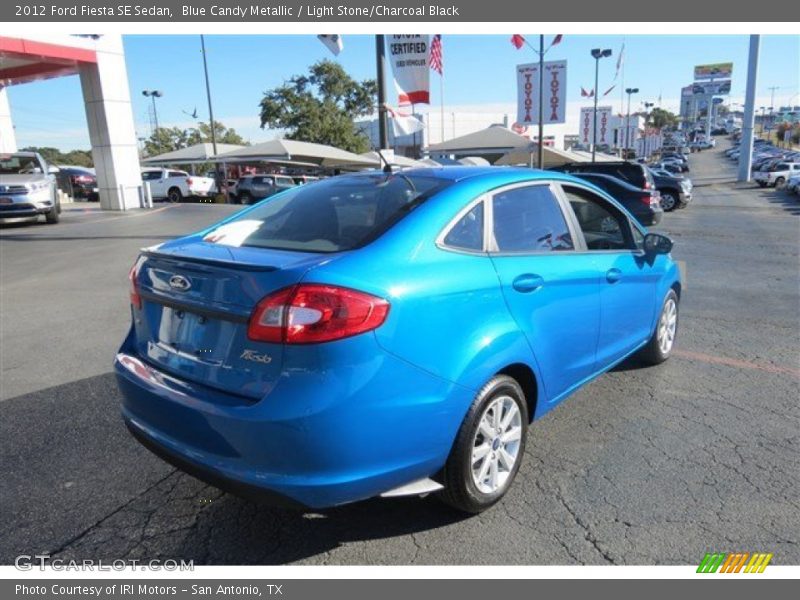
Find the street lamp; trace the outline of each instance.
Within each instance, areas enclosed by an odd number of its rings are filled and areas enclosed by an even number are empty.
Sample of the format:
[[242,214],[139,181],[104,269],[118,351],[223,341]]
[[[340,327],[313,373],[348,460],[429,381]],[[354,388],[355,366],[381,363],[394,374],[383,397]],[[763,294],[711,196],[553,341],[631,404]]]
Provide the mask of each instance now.
[[597,122],[597,116],[599,89],[598,90],[599,80],[599,60],[604,57],[609,57],[613,54],[611,49],[602,49],[596,48],[591,50],[591,55],[596,61],[595,75],[593,119],[592,157],[592,162],[595,162],[596,154]]
[[625,145],[626,157],[627,159],[627,154],[630,147],[630,124],[629,122],[630,116],[631,96],[639,92],[639,88],[626,88],[625,91],[628,97],[627,107],[626,122],[626,130]]
[[155,99],[163,96],[163,92],[159,90],[143,90],[142,92],[143,96],[152,98],[153,113],[154,117],[155,130],[156,132],[159,128]]

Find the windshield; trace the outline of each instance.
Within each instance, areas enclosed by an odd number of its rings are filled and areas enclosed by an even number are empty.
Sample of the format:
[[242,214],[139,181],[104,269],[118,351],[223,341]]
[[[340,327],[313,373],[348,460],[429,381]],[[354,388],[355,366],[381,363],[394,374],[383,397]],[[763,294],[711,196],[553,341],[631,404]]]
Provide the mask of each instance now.
[[15,155],[0,155],[0,174],[7,175],[29,174],[42,173],[42,167],[38,160],[35,156]]
[[204,241],[233,246],[248,246],[310,252],[336,252],[357,248],[377,238],[418,204],[449,185],[450,181],[427,177],[378,173],[369,175],[341,176],[293,188],[260,203],[240,216],[216,228],[204,237]]

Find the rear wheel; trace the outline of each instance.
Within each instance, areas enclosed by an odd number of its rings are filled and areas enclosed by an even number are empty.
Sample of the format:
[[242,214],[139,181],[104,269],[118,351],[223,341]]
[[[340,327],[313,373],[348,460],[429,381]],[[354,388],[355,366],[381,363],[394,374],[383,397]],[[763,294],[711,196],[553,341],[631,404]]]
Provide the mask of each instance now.
[[489,508],[501,499],[510,487],[517,473],[524,453],[528,421],[527,406],[522,389],[514,379],[508,376],[499,375],[492,378],[477,394],[462,424],[444,470],[443,479],[444,489],[440,495],[442,500],[457,509],[469,513],[478,513]]
[[671,354],[677,332],[678,322],[678,296],[674,290],[670,290],[663,302],[662,307],[655,330],[649,342],[640,352],[640,358],[645,362],[654,365],[659,364],[667,360]]
[[248,204],[248,205],[253,203],[253,199],[252,195],[248,192],[243,192],[241,193],[240,193],[238,197],[239,197],[240,204]]
[[775,181],[775,187],[778,188],[782,187],[785,183],[785,178],[783,177],[778,177]]
[[170,202],[177,203],[181,202],[183,196],[181,191],[178,187],[173,187],[168,190],[167,197]]

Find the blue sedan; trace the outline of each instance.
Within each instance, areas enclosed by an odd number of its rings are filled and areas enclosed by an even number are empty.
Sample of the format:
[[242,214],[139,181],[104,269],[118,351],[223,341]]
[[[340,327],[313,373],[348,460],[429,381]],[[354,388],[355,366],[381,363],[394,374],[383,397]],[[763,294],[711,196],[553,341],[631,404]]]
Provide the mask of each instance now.
[[203,231],[143,250],[130,271],[131,328],[115,359],[124,419],[133,435],[162,458],[223,489],[276,503],[321,508],[378,496],[435,494],[459,510],[476,513],[494,505],[508,490],[522,462],[529,425],[583,385],[635,353],[652,365],[669,358],[677,330],[681,282],[668,237],[648,232],[610,196],[585,181],[565,174],[512,168],[448,167],[339,176],[285,191]]

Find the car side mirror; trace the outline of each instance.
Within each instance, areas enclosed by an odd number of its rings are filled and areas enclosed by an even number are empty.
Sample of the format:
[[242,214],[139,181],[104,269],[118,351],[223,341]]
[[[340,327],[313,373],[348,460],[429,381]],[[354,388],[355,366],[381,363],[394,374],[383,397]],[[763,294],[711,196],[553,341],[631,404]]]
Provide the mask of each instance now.
[[673,241],[667,236],[657,233],[647,233],[644,238],[643,248],[646,254],[651,255],[667,254],[670,253],[673,247]]

